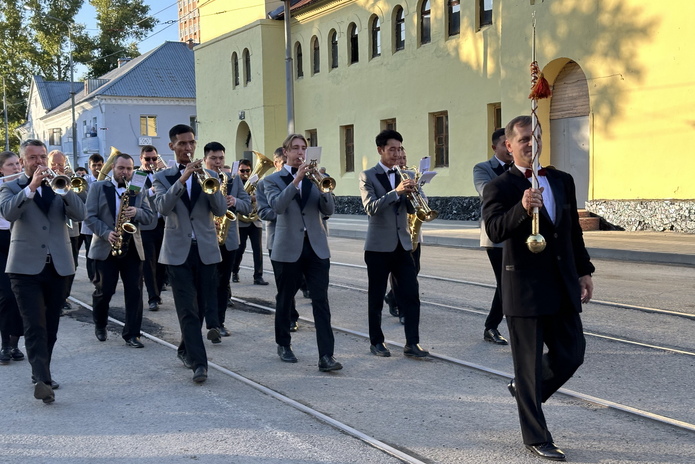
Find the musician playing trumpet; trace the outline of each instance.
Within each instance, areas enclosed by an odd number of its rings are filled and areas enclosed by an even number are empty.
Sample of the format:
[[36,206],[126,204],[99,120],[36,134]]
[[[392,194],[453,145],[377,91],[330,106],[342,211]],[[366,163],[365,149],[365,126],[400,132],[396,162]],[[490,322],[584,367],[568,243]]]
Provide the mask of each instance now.
[[[86,225],[94,232],[88,256],[95,261],[95,274],[93,298],[93,316],[96,338],[102,342],[107,340],[107,325],[110,301],[115,292],[119,276],[123,285],[125,304],[125,325],[122,330],[122,337],[128,346],[140,349],[144,346],[140,340],[143,308],[142,295],[143,280],[142,275],[145,256],[139,226],[151,224],[155,219],[155,215],[143,191],[136,193],[127,189],[133,175],[134,165],[132,157],[126,154],[120,154],[116,157],[109,180],[97,181],[90,186],[86,204],[87,210]],[[137,229],[131,234],[127,230],[133,231],[124,223],[129,223]]]

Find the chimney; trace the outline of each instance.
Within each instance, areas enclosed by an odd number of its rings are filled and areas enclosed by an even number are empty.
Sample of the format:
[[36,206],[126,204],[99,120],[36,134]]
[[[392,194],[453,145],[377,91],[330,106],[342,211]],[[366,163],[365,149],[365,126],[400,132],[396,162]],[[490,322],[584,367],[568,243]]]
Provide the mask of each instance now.
[[120,68],[123,66],[131,60],[131,58],[119,58],[117,62],[118,64],[118,68]]

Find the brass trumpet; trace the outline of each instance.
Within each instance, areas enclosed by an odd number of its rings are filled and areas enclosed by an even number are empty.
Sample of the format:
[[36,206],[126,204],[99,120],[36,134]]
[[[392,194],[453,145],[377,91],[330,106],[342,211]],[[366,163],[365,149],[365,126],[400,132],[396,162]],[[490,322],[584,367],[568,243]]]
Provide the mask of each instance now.
[[[420,221],[425,222],[430,222],[438,217],[438,211],[431,209],[425,199],[420,193],[416,185],[416,190],[407,194],[408,199],[415,210],[415,214]],[[410,175],[405,171],[401,169],[397,164],[393,167],[396,169],[402,180],[407,180],[411,179]]]
[[76,175],[74,170],[72,168],[69,157],[65,156],[65,173],[70,179],[70,184],[71,188],[74,192],[78,194],[84,192],[88,188],[88,184],[86,179]]
[[63,196],[67,194],[71,189],[70,184],[70,179],[67,175],[58,174],[54,171],[49,168],[45,172],[49,175],[43,181],[58,195]]
[[[218,178],[216,178],[207,172],[204,168],[200,167],[196,172],[196,177],[204,193],[209,194],[213,194],[217,193],[220,189],[220,182]],[[189,152],[188,156],[191,163],[194,162],[192,156]]]
[[[333,191],[336,187],[336,183],[335,179],[329,176],[320,173],[317,167],[317,160],[311,159],[309,165],[309,171],[305,175],[306,178],[316,185],[320,192],[325,193],[329,193]],[[302,159],[302,164],[304,161]]]

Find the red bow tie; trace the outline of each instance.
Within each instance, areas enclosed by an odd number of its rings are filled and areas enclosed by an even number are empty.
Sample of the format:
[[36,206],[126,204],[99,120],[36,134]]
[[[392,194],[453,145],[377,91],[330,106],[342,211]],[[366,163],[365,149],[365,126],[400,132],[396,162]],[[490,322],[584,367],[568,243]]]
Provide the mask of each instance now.
[[[531,178],[533,173],[532,169],[526,169],[524,174],[526,178]],[[546,176],[546,169],[544,168],[540,168],[538,171],[538,176]]]

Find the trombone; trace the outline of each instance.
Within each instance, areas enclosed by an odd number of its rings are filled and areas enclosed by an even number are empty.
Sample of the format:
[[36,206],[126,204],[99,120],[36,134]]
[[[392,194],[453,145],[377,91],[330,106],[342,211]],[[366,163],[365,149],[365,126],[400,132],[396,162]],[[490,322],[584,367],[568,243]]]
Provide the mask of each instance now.
[[[220,190],[220,183],[219,179],[213,176],[203,168],[199,167],[195,174],[198,181],[204,193],[209,194],[214,194]],[[187,154],[191,163],[194,162],[190,153]]]

